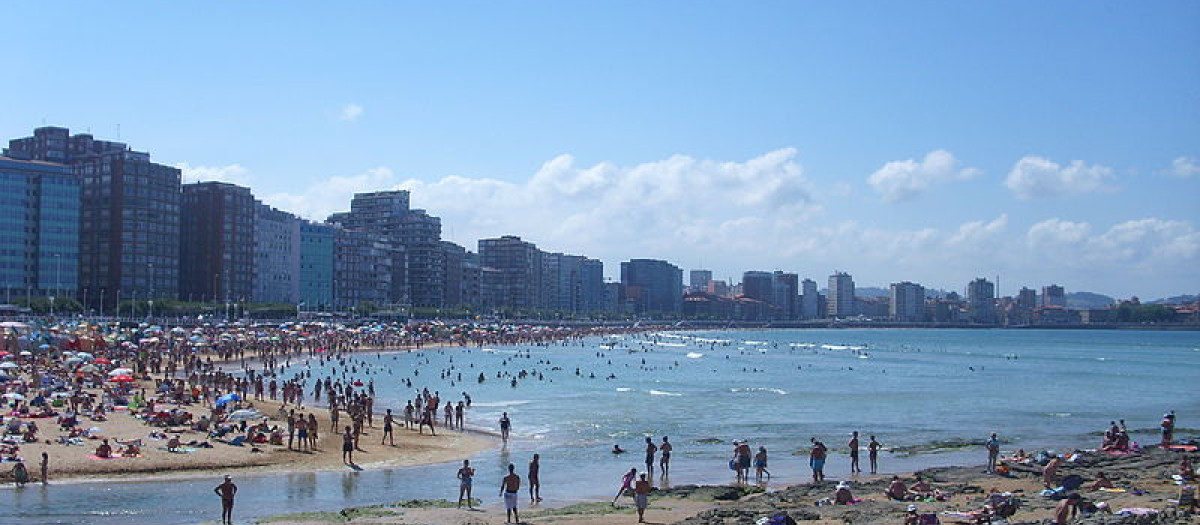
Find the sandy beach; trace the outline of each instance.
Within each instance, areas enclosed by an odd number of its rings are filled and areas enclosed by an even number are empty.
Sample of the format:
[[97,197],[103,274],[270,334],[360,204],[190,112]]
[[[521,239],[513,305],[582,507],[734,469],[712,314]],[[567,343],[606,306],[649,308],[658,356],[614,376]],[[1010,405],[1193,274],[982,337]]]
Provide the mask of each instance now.
[[[48,452],[50,460],[50,480],[155,477],[174,474],[200,477],[231,473],[303,472],[348,469],[341,459],[341,436],[330,432],[329,410],[317,407],[306,407],[300,412],[316,414],[320,429],[316,451],[288,450],[287,446],[263,444],[253,446],[234,446],[211,440],[212,448],[186,446],[191,441],[205,442],[205,434],[185,427],[155,428],[123,411],[112,412],[104,422],[87,421],[86,425],[102,428],[102,436],[121,441],[142,439],[141,457],[100,460],[93,457],[94,450],[101,443],[101,439],[85,439],[82,446],[47,444],[45,440],[57,435],[53,420],[46,418],[41,441],[22,445],[21,452],[31,472],[37,477],[38,462],[42,452]],[[439,427],[437,436],[401,428],[395,432],[396,446],[380,445],[382,418],[376,418],[376,428],[368,427],[360,441],[361,451],[355,451],[354,460],[359,469],[387,468],[438,463],[467,458],[494,445],[494,438],[478,432],[444,431]],[[147,437],[153,430],[170,430],[169,435],[179,435],[187,454],[166,451],[166,441]],[[271,425],[282,424],[275,416],[281,406],[280,402],[263,401],[252,404],[265,415],[272,416]],[[10,468],[3,468],[3,475],[10,476]]]

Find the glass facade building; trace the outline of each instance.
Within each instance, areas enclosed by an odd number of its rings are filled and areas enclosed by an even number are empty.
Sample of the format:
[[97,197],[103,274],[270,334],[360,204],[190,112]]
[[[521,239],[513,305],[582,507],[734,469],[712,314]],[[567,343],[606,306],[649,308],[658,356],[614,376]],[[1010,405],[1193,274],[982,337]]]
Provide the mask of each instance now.
[[5,300],[28,294],[36,296],[74,296],[78,287],[80,218],[79,213],[80,191],[79,179],[64,165],[50,162],[18,160],[0,156],[0,287],[5,289]]

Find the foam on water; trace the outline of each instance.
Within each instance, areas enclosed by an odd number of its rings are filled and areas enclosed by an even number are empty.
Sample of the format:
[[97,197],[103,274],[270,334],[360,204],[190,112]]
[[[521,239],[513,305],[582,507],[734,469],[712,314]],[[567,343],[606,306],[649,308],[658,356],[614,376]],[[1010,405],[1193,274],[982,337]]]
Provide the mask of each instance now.
[[690,352],[686,354],[686,357],[692,359],[698,359],[704,356],[704,354],[703,353],[695,352]]
[[655,390],[652,389],[648,391],[650,395],[676,397],[680,397],[684,394],[665,391]]

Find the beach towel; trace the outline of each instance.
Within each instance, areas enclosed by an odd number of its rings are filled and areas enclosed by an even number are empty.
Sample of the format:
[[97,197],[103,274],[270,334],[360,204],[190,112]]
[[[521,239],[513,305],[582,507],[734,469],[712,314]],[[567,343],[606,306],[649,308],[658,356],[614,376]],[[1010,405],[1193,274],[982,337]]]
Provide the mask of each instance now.
[[166,447],[157,447],[157,449],[171,453],[182,454],[189,454],[193,453],[198,449],[190,447],[181,447],[173,449],[169,449]]
[[87,457],[92,460],[103,461],[110,460],[125,459],[121,456],[115,455],[105,458],[106,457],[100,457],[94,454],[89,454]]
[[1170,445],[1165,448],[1172,450],[1178,451],[1193,452],[1197,451],[1199,447],[1195,445]]

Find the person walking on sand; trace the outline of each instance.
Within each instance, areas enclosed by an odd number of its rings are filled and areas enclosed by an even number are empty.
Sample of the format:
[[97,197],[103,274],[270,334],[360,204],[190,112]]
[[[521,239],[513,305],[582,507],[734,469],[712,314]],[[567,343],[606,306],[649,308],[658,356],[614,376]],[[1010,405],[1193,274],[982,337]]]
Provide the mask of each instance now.
[[851,460],[850,467],[851,473],[861,473],[859,454],[860,443],[859,440],[859,432],[854,431],[850,440],[848,443],[850,459]]
[[355,439],[350,426],[346,426],[343,435],[342,455],[344,464],[349,465],[353,465],[353,461],[352,457],[354,449],[354,441]]
[[222,525],[230,525],[233,523],[232,518],[232,514],[234,503],[234,499],[238,489],[236,485],[231,481],[231,476],[226,475],[222,483],[214,488],[214,492],[221,498],[222,508]]
[[460,491],[458,501],[458,507],[461,508],[465,496],[468,508],[473,510],[472,495],[472,489],[474,470],[469,464],[469,460],[464,460],[463,465],[458,471],[456,475],[460,482]]
[[632,489],[634,481],[637,476],[637,472],[636,468],[631,468],[622,478],[622,482],[617,494],[614,498],[611,504],[614,506],[621,496],[625,494],[627,491]]
[[810,440],[812,445],[810,452],[810,466],[812,470],[813,483],[818,483],[824,480],[823,468],[827,457],[827,447],[813,436]]
[[651,437],[645,437],[646,449],[645,461],[646,469],[650,476],[653,476],[654,470],[654,461],[656,452],[658,451],[658,447],[654,444]]
[[520,523],[518,511],[519,490],[521,481],[519,475],[515,474],[515,467],[511,462],[508,466],[508,473],[502,480],[501,487],[501,495],[504,501],[506,512],[506,523]]
[[381,446],[386,441],[391,441],[390,445],[395,446],[394,440],[393,427],[394,417],[391,409],[387,409],[383,422],[383,437],[381,440]]
[[642,473],[634,488],[634,494],[635,504],[638,516],[638,523],[645,523],[644,514],[648,506],[648,497],[651,491],[651,485],[647,478],[647,473]]
[[659,447],[661,454],[659,463],[662,476],[665,478],[669,476],[670,460],[670,455],[673,447],[669,441],[667,436],[662,436],[662,443]]
[[881,444],[876,440],[876,436],[872,435],[867,447],[868,449],[870,468],[870,474],[877,474],[877,465],[878,453],[881,448]]
[[1174,411],[1169,412],[1171,413],[1165,414],[1160,424],[1161,430],[1161,447],[1167,447],[1171,445],[1173,440],[1173,434],[1175,427],[1175,415]]
[[985,443],[988,455],[986,473],[994,473],[1000,450],[1000,443],[997,436],[997,433],[993,432]]
[[539,454],[534,454],[529,464],[528,473],[528,480],[531,499],[531,504],[532,504],[542,501],[540,494],[540,488],[539,473],[540,469]]

